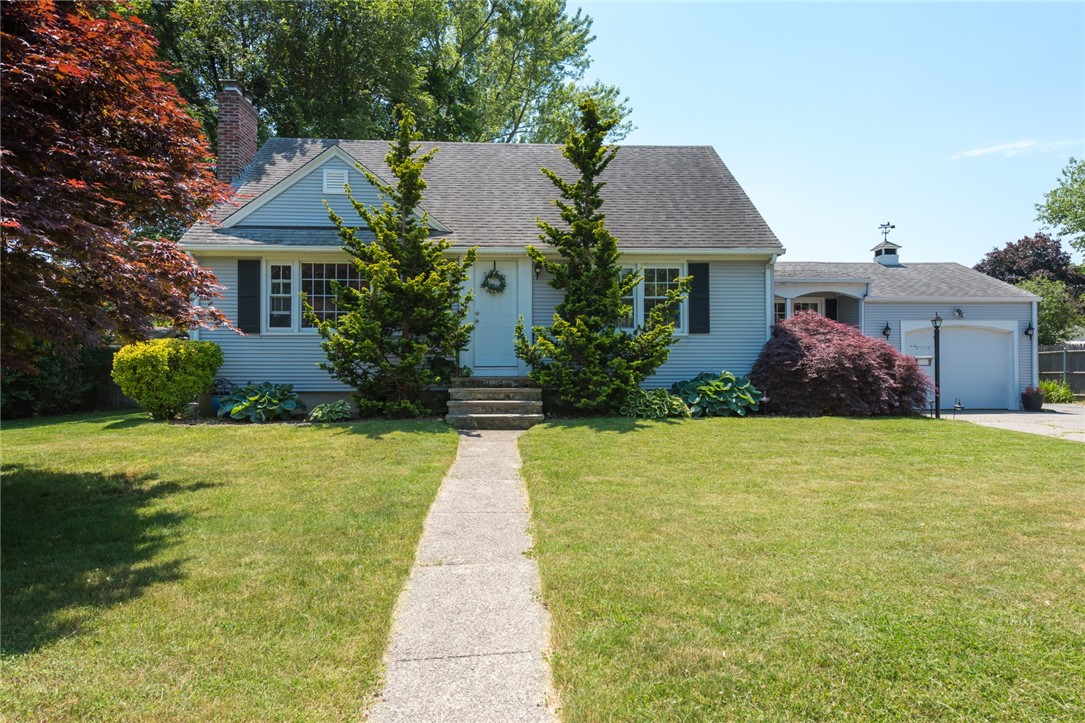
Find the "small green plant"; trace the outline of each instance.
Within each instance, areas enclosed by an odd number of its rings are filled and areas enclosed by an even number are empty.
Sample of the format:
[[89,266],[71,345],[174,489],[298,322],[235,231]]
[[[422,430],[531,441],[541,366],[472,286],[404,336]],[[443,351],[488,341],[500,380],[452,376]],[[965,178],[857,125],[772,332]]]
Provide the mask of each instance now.
[[114,354],[112,375],[122,392],[135,401],[157,419],[175,418],[198,395],[212,390],[216,372],[223,362],[222,349],[214,342],[173,339],[158,339],[124,346]]
[[753,387],[747,377],[738,377],[729,371],[722,371],[718,374],[704,372],[689,380],[675,383],[671,388],[671,392],[679,397],[689,408],[692,417],[731,416],[744,416],[750,411],[757,412],[762,393]]
[[1068,384],[1054,380],[1042,380],[1039,384],[1039,389],[1044,392],[1046,403],[1073,403],[1075,400],[1074,394],[1071,388]]
[[217,413],[218,417],[226,417],[236,420],[260,423],[291,418],[296,411],[304,411],[305,407],[297,392],[293,392],[293,385],[265,383],[257,385],[252,384],[236,389],[222,399]]
[[308,417],[308,421],[321,423],[338,422],[347,420],[351,418],[353,413],[350,403],[346,400],[339,400],[329,403],[320,404],[313,408]]
[[690,409],[681,398],[662,388],[647,390],[638,388],[628,395],[620,410],[621,414],[628,417],[650,419],[660,419],[672,417],[690,418]]

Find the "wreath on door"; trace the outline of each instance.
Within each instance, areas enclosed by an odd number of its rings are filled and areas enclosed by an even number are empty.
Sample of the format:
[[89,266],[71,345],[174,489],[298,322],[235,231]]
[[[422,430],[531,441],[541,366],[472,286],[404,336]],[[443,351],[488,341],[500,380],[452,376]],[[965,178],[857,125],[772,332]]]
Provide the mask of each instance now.
[[487,272],[483,277],[480,285],[486,292],[492,295],[496,295],[502,293],[507,287],[507,280],[505,275],[496,268],[496,263],[495,261],[494,268]]

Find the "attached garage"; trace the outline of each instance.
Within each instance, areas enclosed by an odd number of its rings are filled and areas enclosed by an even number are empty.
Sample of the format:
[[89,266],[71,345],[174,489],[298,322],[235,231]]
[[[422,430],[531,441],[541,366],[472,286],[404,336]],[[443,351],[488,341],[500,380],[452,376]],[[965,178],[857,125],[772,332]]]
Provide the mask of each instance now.
[[[952,408],[957,399],[967,409],[1017,409],[1017,404],[1016,323],[1011,321],[989,321],[980,325],[945,321],[941,329],[940,347],[941,405],[943,409]],[[923,369],[933,381],[934,376],[933,355],[933,329],[929,320],[900,322],[904,333],[904,352],[920,359]]]

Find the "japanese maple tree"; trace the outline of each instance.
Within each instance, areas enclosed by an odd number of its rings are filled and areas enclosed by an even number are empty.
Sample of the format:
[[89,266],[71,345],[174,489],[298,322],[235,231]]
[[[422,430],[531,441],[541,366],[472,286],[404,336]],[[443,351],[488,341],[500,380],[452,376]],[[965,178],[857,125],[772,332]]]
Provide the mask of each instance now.
[[212,273],[202,268],[172,240],[161,238],[158,229],[181,227],[195,220],[202,211],[225,198],[229,188],[216,180],[201,129],[168,79],[172,69],[157,59],[152,31],[121,4],[39,1],[2,3],[2,117],[0,229],[2,236],[2,304],[0,308],[3,362],[5,368],[30,368],[41,349],[72,355],[79,345],[96,345],[111,336],[133,339],[147,336],[155,321],[185,327],[227,323],[220,311],[196,302],[215,298],[219,288]]

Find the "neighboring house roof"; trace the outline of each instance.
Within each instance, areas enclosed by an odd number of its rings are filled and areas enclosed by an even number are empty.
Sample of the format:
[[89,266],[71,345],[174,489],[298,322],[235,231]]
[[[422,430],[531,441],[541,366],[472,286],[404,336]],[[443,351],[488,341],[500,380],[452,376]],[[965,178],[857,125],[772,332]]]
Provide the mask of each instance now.
[[[782,252],[781,244],[717,154],[709,146],[622,146],[602,178],[607,184],[602,192],[608,228],[624,249],[762,249],[774,253]],[[539,171],[544,166],[571,180],[574,169],[562,155],[560,145],[463,143],[421,143],[423,153],[436,146],[440,149],[422,174],[428,185],[422,205],[432,218],[452,230],[447,236],[456,246],[505,247],[539,244],[536,218],[560,224],[554,202],[558,189]],[[335,145],[385,181],[394,180],[383,160],[389,149],[388,142],[272,138],[262,147],[239,181],[237,202],[216,209],[212,222],[199,222],[182,237],[183,245],[339,245],[334,228],[282,229],[246,226],[244,221],[227,229],[219,224]]]
[[870,282],[869,300],[915,298],[961,299],[1002,298],[1030,301],[1038,298],[1028,292],[957,263],[912,263],[888,266],[875,262],[851,263],[821,262],[778,262],[775,266],[775,279],[777,283]]

